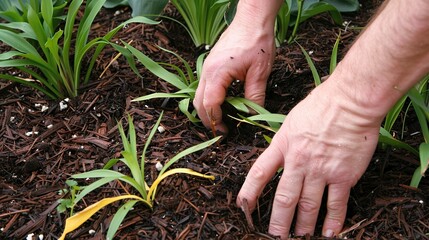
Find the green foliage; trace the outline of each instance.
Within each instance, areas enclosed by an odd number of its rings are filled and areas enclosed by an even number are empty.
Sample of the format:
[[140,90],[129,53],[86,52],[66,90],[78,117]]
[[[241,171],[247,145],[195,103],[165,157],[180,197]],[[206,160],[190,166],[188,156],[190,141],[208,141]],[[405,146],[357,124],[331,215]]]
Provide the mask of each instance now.
[[[8,22],[28,22],[27,13],[28,15],[28,8],[31,7],[38,13],[42,10],[40,9],[46,7],[41,5],[44,4],[44,1],[38,0],[2,0],[0,3],[0,18],[5,20]],[[54,23],[55,21],[54,27],[63,19],[64,8],[67,4],[67,0],[52,0],[52,19]]]
[[[120,207],[114,216],[110,224],[106,239],[113,239],[114,235],[127,214],[137,202],[141,202],[152,208],[156,193],[159,183],[165,178],[172,175],[181,173],[215,180],[214,176],[202,174],[186,168],[177,168],[169,170],[170,166],[183,157],[208,147],[218,141],[220,137],[215,138],[183,150],[166,162],[160,171],[158,176],[149,187],[145,179],[145,169],[146,153],[150,143],[159,126],[162,116],[162,112],[159,118],[153,127],[146,141],[140,159],[137,155],[137,144],[135,128],[131,117],[128,117],[128,137],[120,123],[118,126],[124,149],[121,153],[123,157],[119,159],[112,159],[106,163],[103,169],[95,170],[83,173],[72,175],[72,179],[98,179],[87,186],[79,188],[81,189],[72,200],[74,206],[88,194],[105,184],[114,181],[120,181],[130,185],[135,190],[140,194],[138,196],[130,194],[125,190],[126,194],[115,197],[105,198],[95,203],[73,216],[69,217],[66,221],[65,229],[60,239],[64,239],[66,234],[76,229],[93,215],[100,209],[118,200],[127,199],[128,201]],[[118,172],[110,169],[119,162],[122,162],[131,172],[130,176]]]
[[[41,0],[40,9],[28,4],[24,13],[26,17],[25,22],[0,23],[0,40],[11,47],[10,51],[0,54],[0,67],[15,67],[28,77],[14,76],[0,73],[0,78],[13,81],[27,85],[36,89],[53,99],[77,96],[80,85],[88,83],[97,57],[110,40],[124,25],[135,22],[151,24],[156,24],[157,22],[141,17],[131,19],[114,28],[104,36],[88,40],[91,26],[96,16],[100,10],[105,0],[88,0],[82,17],[76,29],[74,27],[77,14],[84,0],[72,0],[68,8],[64,29],[57,30],[54,21],[54,6],[52,0]],[[87,64],[86,74],[82,81],[81,77],[82,67]],[[85,55],[92,50],[89,64],[84,61]]]
[[[310,56],[302,46],[298,43],[297,43],[301,49],[302,52],[309,66],[312,73],[313,78],[315,85],[315,86],[319,86],[321,83],[321,79],[319,74]],[[337,58],[339,43],[341,38],[341,34],[338,34],[337,40],[336,41],[333,47],[330,62],[330,67],[329,74],[332,74],[337,64]]]
[[197,60],[196,72],[195,74],[189,63],[176,53],[160,47],[162,50],[172,54],[179,59],[185,68],[184,70],[177,66],[172,64],[162,63],[158,63],[154,61],[146,55],[130,45],[124,42],[125,48],[118,45],[114,45],[115,48],[123,54],[127,58],[130,65],[136,74],[140,75],[137,71],[135,66],[134,57],[148,69],[152,73],[156,76],[177,88],[178,91],[171,93],[155,93],[133,99],[133,101],[144,101],[157,98],[180,98],[179,107],[180,111],[186,115],[194,123],[201,121],[196,118],[196,111],[190,111],[189,109],[191,101],[195,96],[196,89],[198,85],[198,81],[202,68],[203,59],[205,54],[199,56]]
[[[429,75],[427,75],[414,87],[409,91],[407,95],[401,98],[388,113],[385,119],[383,126],[380,131],[380,135],[379,142],[394,147],[404,149],[420,158],[420,165],[414,172],[410,185],[417,188],[423,175],[424,176],[429,164],[429,106],[428,108],[429,100],[428,83],[429,79]],[[401,112],[408,112],[411,106],[417,117],[420,127],[421,132],[423,135],[423,141],[417,149],[404,142],[393,137],[391,133],[390,133]]]
[[57,207],[57,211],[60,213],[66,212],[65,211],[70,208],[70,215],[73,215],[73,208],[75,201],[76,197],[76,193],[81,190],[83,189],[77,185],[79,184],[74,180],[68,179],[70,180],[66,180],[66,185],[70,188],[68,189],[63,189],[59,190],[59,194],[61,195],[70,194],[70,198],[65,198],[58,200],[59,204]]
[[132,15],[133,17],[140,16],[152,17],[157,16],[162,12],[168,2],[168,0],[107,0],[105,4],[104,3],[104,7],[108,8],[112,8],[116,7],[120,5],[128,5],[131,7],[132,11]]
[[211,46],[213,45],[224,28],[225,28],[226,24],[224,17],[229,1],[227,0],[206,0],[202,1],[186,0],[170,0],[177,9],[186,22],[187,28],[194,43],[198,47],[204,44]]
[[[184,25],[175,19],[164,17],[165,18],[175,21],[179,23],[186,28],[196,47],[198,47],[205,44],[211,46],[213,45],[226,25],[225,19],[223,18],[230,0],[206,0],[202,1],[186,0],[172,0],[171,2],[182,16],[186,25]],[[163,0],[108,0],[105,5],[107,7],[115,7],[119,5],[124,5],[128,4],[133,10],[133,16],[140,16],[155,17],[159,16],[169,1]]]
[[[299,25],[301,23],[310,18],[325,12],[328,12],[336,24],[342,25],[343,20],[340,12],[353,12],[359,9],[359,0],[285,0],[277,15],[275,28],[277,45],[279,45],[286,41],[290,43],[295,40]],[[226,13],[226,18],[228,23],[231,22],[236,11],[237,0],[231,0],[230,5]]]
[[[205,54],[199,56],[196,62],[196,70],[194,71],[186,60],[176,53],[160,47],[160,49],[174,55],[184,65],[184,71],[178,66],[172,64],[160,63],[154,61],[146,55],[130,45],[124,42],[125,47],[114,44],[111,44],[127,58],[129,64],[136,74],[140,75],[137,70],[134,59],[134,57],[148,69],[152,73],[160,79],[165,81],[178,89],[176,92],[168,93],[158,92],[136,98],[131,101],[135,102],[148,100],[158,98],[179,98],[180,99],[178,106],[181,112],[185,114],[191,122],[196,123],[200,122],[196,115],[197,115],[196,110],[191,110],[190,106],[195,95],[202,69],[203,62]],[[230,97],[225,100],[239,111],[242,112],[248,113],[253,110],[259,113],[269,113],[268,111],[256,104],[246,99],[237,97]]]

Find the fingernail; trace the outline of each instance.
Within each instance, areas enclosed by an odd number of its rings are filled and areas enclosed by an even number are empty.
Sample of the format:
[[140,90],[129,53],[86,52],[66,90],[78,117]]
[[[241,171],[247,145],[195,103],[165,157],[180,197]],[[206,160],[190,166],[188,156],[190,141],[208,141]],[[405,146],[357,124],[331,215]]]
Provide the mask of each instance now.
[[333,230],[329,229],[325,231],[324,235],[325,237],[329,237],[330,238],[334,236],[334,234]]

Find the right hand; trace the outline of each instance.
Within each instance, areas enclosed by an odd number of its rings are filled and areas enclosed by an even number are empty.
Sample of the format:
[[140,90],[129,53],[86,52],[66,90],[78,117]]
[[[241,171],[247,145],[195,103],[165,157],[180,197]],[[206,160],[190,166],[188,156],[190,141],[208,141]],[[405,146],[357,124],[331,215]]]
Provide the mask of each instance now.
[[222,113],[221,106],[225,99],[228,88],[234,80],[244,81],[244,94],[246,98],[262,106],[265,100],[265,94],[267,79],[271,71],[275,53],[274,32],[272,26],[268,27],[260,28],[253,26],[251,21],[241,21],[244,19],[235,19],[232,23],[222,35],[217,43],[211,51],[204,63],[200,80],[193,103],[202,122],[208,128],[214,127],[218,131],[226,133],[227,129],[225,125],[222,121]]

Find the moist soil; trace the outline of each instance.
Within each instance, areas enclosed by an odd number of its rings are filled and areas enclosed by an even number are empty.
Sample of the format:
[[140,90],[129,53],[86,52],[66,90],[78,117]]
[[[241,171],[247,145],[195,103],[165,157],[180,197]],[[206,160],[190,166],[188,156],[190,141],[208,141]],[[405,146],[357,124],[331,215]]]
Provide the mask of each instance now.
[[[66,103],[68,108],[61,110],[59,106],[60,100],[49,100],[43,94],[21,85],[0,80],[0,239],[25,239],[30,234],[34,234],[33,240],[43,233],[44,239],[56,239],[61,235],[68,213],[58,213],[56,208],[61,197],[59,190],[66,188],[65,181],[73,174],[100,168],[110,159],[121,156],[122,144],[116,123],[121,120],[127,130],[127,114],[133,117],[137,132],[140,152],[151,129],[163,110],[162,125],[166,131],[156,133],[147,153],[146,178],[150,184],[159,174],[155,167],[157,162],[164,163],[181,150],[212,138],[212,132],[197,124],[191,123],[178,109],[176,99],[130,102],[134,98],[156,92],[171,92],[175,90],[139,65],[140,77],[132,72],[122,57],[115,60],[116,52],[107,47],[99,58],[90,83],[80,89],[80,95]],[[263,136],[273,134],[260,128],[231,121],[231,134],[219,144],[181,159],[172,167],[184,167],[217,176],[215,181],[180,175],[175,175],[164,180],[158,189],[153,209],[138,203],[120,226],[115,239],[276,239],[267,234],[272,202],[279,176],[274,176],[260,197],[257,208],[249,218],[234,204],[237,194],[253,162],[268,145]],[[407,186],[419,162],[417,157],[397,149],[379,146],[367,171],[351,192],[344,229],[338,238],[359,239],[429,239],[429,182],[424,177],[418,190]],[[374,0],[364,0],[360,12],[343,15],[348,25],[337,27],[326,13],[301,24],[297,41],[309,52],[321,76],[328,76],[331,50],[340,31],[341,35],[339,58],[343,55],[369,20],[381,2]],[[266,108],[271,111],[285,114],[314,88],[311,72],[297,44],[284,44],[279,47],[271,75],[268,82]],[[160,24],[152,26],[132,24],[121,30],[114,40],[129,42],[155,60],[182,66],[176,57],[159,49],[157,45],[178,53],[194,66],[196,57],[204,50],[194,46],[187,33],[179,24],[164,19]],[[101,210],[82,226],[68,235],[68,239],[103,239],[110,221],[121,204],[115,203]],[[130,9],[123,7],[111,10],[103,9],[92,28],[91,36],[99,36],[130,17]],[[83,199],[74,210],[78,211],[102,198],[123,195],[130,187],[111,182]],[[404,113],[399,118],[408,120],[396,125],[396,133],[413,146],[417,146],[422,140],[416,119]],[[321,209],[315,236],[293,236],[299,239],[323,239],[320,235],[325,209]],[[242,95],[242,86],[236,82],[229,94]],[[165,11],[166,16],[181,18],[170,5]],[[2,69],[2,73],[21,74],[12,69]],[[129,173],[127,169],[119,165],[117,171]],[[41,106],[48,106],[48,110],[41,112]],[[89,181],[80,181],[79,185],[86,185]],[[2,52],[7,48],[1,46]]]

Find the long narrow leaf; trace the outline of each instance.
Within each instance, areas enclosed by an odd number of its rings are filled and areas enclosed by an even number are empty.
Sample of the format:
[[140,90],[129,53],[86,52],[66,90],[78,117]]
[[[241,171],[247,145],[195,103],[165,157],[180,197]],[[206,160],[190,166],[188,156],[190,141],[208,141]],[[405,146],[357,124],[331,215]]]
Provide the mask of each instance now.
[[167,93],[154,93],[152,94],[151,94],[136,98],[131,101],[133,102],[140,101],[144,101],[157,98],[186,98],[190,96],[186,94]]
[[162,174],[160,172],[160,174],[156,180],[154,182],[148,191],[147,200],[150,201],[155,197],[156,191],[157,188],[160,182],[165,178],[171,175],[180,173],[192,175],[199,177],[215,180],[215,177],[211,175],[208,175],[199,173],[187,168],[175,168],[177,169],[172,169]]
[[159,116],[157,121],[150,132],[148,137],[146,140],[143,151],[141,157],[141,170],[140,170],[143,175],[144,173],[144,166],[146,153],[149,146],[157,130],[163,116],[163,112],[161,112],[160,116]]
[[66,219],[65,228],[62,234],[59,239],[60,240],[64,240],[67,234],[73,231],[83,224],[85,222],[98,211],[102,208],[114,202],[125,199],[136,199],[136,200],[144,202],[150,206],[152,205],[145,200],[135,195],[122,195],[122,196],[107,198],[101,200],[89,206],[80,212]]
[[319,86],[321,84],[321,80],[316,68],[311,58],[307,52],[305,50],[300,44],[298,44],[302,51],[309,66],[312,73],[313,79],[315,83],[316,86]]
[[394,147],[404,149],[417,156],[419,155],[419,152],[415,149],[406,143],[396,139],[385,129],[381,127],[380,129],[380,133],[378,141],[380,143],[382,143],[390,145]]
[[176,162],[181,158],[185,156],[208,147],[218,141],[222,136],[219,136],[212,139],[199,144],[188,148],[183,151],[182,151],[169,160],[164,166],[160,172],[159,175],[163,175],[163,174],[170,166]]
[[122,223],[124,219],[128,213],[138,201],[139,200],[132,200],[127,202],[122,206],[121,206],[115,214],[110,223],[109,228],[106,235],[106,239],[114,239],[114,236],[118,229]]
[[337,65],[338,51],[340,41],[341,37],[341,32],[340,32],[335,42],[331,55],[330,66],[329,72],[331,75],[334,71]]
[[171,84],[176,87],[180,89],[188,88],[186,87],[188,86],[184,83],[182,81],[178,76],[168,71],[162,67],[157,63],[138,50],[126,43],[124,43],[126,46],[147,69],[155,75]]

